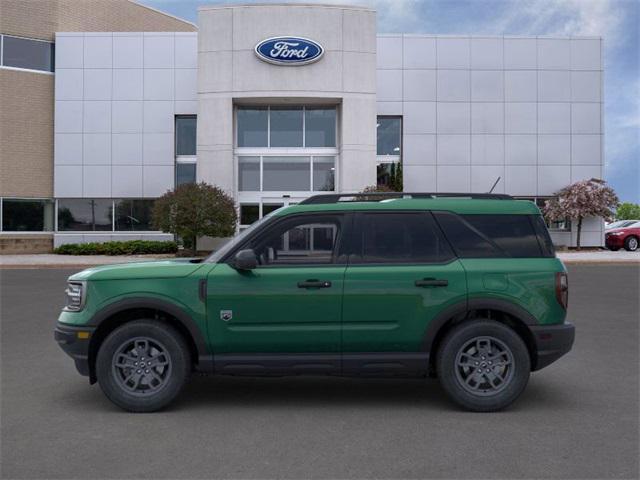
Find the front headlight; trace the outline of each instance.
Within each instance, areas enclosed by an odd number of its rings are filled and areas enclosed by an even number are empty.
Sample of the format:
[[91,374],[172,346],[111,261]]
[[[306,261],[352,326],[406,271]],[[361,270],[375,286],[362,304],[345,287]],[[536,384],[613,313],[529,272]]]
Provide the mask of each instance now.
[[609,233],[608,234],[608,235],[615,236],[623,235],[625,233],[623,232],[611,232]]
[[65,291],[66,297],[66,304],[63,310],[76,312],[81,310],[84,306],[85,302],[86,288],[85,282],[76,282],[70,281]]

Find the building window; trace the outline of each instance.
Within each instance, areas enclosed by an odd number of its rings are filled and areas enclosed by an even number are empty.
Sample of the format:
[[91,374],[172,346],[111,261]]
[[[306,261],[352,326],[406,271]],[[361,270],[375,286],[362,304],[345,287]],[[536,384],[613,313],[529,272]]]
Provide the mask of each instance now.
[[154,202],[152,199],[123,199],[114,201],[115,209],[115,231],[152,231],[154,230],[151,224],[151,220]]
[[260,218],[259,208],[260,208],[259,204],[240,204],[240,226],[249,226]]
[[395,190],[402,190],[402,176],[401,172],[402,150],[402,117],[394,117],[380,116],[377,120],[377,182],[378,186],[385,186]]
[[260,168],[261,170],[260,161],[261,157],[251,156],[243,156],[238,157],[239,173],[238,177],[239,185],[238,184],[239,191],[260,191],[261,180],[260,179]]
[[335,156],[321,156],[263,155],[261,156],[238,156],[238,191],[243,192],[312,192],[335,191]]
[[311,161],[310,157],[299,157],[289,156],[283,157],[269,156],[263,158],[263,176],[262,191],[311,191],[311,182],[310,169]]
[[176,165],[176,187],[184,184],[195,183],[196,181],[196,162],[177,162]]
[[175,117],[175,153],[176,159],[175,182],[176,187],[185,184],[196,182],[197,157],[196,158],[197,144],[197,117],[194,115],[183,115]]
[[381,116],[377,118],[377,156],[386,156],[401,157],[402,117],[389,117]]
[[243,229],[247,227],[259,219],[271,213],[284,206],[284,203],[266,203],[244,203],[240,204],[240,228]]
[[47,232],[53,230],[53,217],[54,205],[53,201],[46,199],[13,199],[3,198],[1,201],[1,230],[5,232]]
[[237,148],[336,148],[337,112],[335,107],[278,106],[258,107],[239,106],[237,110]]
[[48,72],[54,72],[54,44],[51,42],[6,35],[2,35],[1,41],[2,45],[1,54],[2,66],[16,68]]
[[113,227],[113,201],[109,199],[59,199],[57,213],[58,226],[57,227],[58,231],[112,231]]
[[268,147],[268,107],[239,107],[237,113],[237,143],[238,147]]

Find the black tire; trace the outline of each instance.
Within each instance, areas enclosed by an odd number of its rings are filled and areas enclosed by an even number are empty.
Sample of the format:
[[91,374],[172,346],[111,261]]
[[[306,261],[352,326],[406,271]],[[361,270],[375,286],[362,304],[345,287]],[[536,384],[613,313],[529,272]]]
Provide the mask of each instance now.
[[630,251],[637,251],[639,246],[640,241],[637,237],[633,236],[630,236],[626,238],[624,242],[624,246],[625,250]]
[[[531,362],[526,345],[517,333],[506,325],[490,320],[478,319],[464,322],[448,332],[437,353],[436,366],[439,381],[448,395],[454,402],[468,410],[479,412],[489,412],[504,409],[518,398],[527,385],[531,369]],[[493,352],[490,356],[481,352]],[[511,363],[506,362],[510,357]],[[507,353],[498,353],[504,350]],[[498,388],[493,387],[494,382]],[[505,378],[501,383],[500,378]],[[477,368],[481,370],[479,374]]]
[[115,404],[125,410],[132,412],[152,412],[166,407],[179,395],[190,375],[191,369],[191,361],[189,349],[182,335],[174,328],[164,323],[157,321],[142,319],[126,323],[109,334],[100,346],[96,361],[96,373],[99,384],[105,395]]

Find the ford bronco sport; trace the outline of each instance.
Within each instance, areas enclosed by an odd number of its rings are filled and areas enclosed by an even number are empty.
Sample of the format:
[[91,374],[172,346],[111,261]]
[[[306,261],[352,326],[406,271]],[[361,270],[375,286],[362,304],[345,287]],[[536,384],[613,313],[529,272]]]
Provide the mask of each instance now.
[[516,200],[504,195],[474,194],[398,194],[320,195],[270,213],[204,260],[170,260],[90,268],[68,278],[67,302],[55,328],[55,339],[74,360],[78,371],[100,386],[108,398],[123,409],[136,412],[155,411],[174,401],[192,372],[235,375],[272,376],[320,374],[351,376],[436,376],[450,398],[466,409],[491,412],[508,406],[523,392],[531,372],[547,366],[572,348],[575,327],[565,322],[568,294],[567,274],[561,261],[557,258],[540,212],[533,202]]

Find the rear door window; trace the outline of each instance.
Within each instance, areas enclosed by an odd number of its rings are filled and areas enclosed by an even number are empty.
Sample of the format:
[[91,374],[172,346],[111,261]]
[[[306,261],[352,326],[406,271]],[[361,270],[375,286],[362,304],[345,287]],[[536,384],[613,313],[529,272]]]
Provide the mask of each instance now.
[[359,263],[378,264],[383,263],[405,263],[409,264],[442,263],[451,260],[454,256],[452,250],[436,224],[431,214],[425,212],[393,213],[364,213],[359,216],[358,223],[359,227],[356,231],[357,238],[353,263]]

